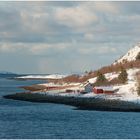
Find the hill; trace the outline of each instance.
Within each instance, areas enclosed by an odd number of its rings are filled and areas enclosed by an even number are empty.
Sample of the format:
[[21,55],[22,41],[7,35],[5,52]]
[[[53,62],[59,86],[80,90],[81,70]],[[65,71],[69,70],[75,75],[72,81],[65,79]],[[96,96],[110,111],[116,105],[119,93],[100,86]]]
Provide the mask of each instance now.
[[140,59],[138,56],[140,55],[140,43],[139,43],[132,48],[123,56],[114,63],[115,64],[120,63],[124,63],[138,60],[139,59]]
[[82,76],[78,75],[70,75],[66,77],[65,77],[62,79],[54,82],[69,82],[67,83],[74,82],[84,82],[91,78],[93,78],[97,76],[97,72],[99,71],[103,74],[111,73],[115,72],[119,72],[120,71],[122,67],[126,69],[139,68],[140,68],[140,43],[138,43],[138,44],[129,50],[128,51],[124,56],[117,60],[113,63],[111,65],[105,66],[99,69],[94,71],[90,71],[90,72],[83,75]]

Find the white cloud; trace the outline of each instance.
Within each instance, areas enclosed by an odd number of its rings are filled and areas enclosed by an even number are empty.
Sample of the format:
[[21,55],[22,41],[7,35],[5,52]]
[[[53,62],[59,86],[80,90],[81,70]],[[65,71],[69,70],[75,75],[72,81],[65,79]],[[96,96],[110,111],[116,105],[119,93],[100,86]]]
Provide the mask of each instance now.
[[38,33],[45,32],[48,30],[48,24],[47,24],[49,20],[49,14],[41,11],[42,12],[31,11],[29,12],[25,10],[22,10],[20,13],[21,18],[22,22],[21,20],[24,29],[29,31]]
[[5,53],[23,53],[35,55],[43,55],[48,53],[48,51],[52,53],[55,51],[58,52],[62,52],[67,49],[71,47],[71,44],[67,43],[50,44],[48,43],[7,43],[3,42],[1,43],[0,44],[0,53],[4,52]]
[[21,50],[20,45],[19,43],[15,45],[16,44],[8,43],[0,43],[0,53],[12,53],[20,51],[19,50],[20,48]]
[[31,46],[29,51],[33,54],[36,55],[47,54],[48,51],[51,51],[53,53],[54,50],[60,52],[61,52],[70,46],[69,45],[69,44],[62,43],[56,44],[51,44],[43,43],[45,44],[41,43],[43,44],[39,43],[41,44],[32,44],[32,46]]
[[65,25],[69,27],[77,27],[75,28],[81,27],[79,28],[83,27],[88,26],[97,21],[98,19],[98,18],[94,13],[90,13],[92,12],[87,9],[89,8],[84,6],[79,5],[79,6],[67,8],[60,8],[56,9],[55,13],[55,17],[59,24]]
[[96,1],[95,3],[94,1],[94,5],[93,3],[95,10],[96,8],[96,11],[104,13],[118,14],[120,11],[119,12],[119,7],[114,3],[116,2],[108,2],[110,1],[106,2]]

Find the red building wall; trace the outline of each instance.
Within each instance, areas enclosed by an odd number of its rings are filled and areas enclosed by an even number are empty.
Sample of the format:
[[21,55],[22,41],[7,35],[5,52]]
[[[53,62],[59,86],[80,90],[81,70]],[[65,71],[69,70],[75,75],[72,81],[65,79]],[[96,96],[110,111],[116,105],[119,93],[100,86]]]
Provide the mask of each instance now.
[[97,94],[103,94],[103,89],[99,89],[93,88],[93,92]]
[[93,91],[94,93],[99,94],[104,94],[102,93],[107,94],[113,94],[115,92],[112,90],[107,90],[96,88],[94,86]]

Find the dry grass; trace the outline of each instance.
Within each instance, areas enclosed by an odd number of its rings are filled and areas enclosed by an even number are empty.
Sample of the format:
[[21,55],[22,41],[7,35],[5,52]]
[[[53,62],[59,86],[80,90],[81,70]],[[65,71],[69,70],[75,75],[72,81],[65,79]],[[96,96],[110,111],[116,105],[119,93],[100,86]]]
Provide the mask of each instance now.
[[118,85],[122,84],[122,81],[120,80],[121,79],[116,78],[112,79],[110,82],[109,80],[110,85],[115,85],[120,84]]
[[[140,68],[140,60],[136,60],[136,61],[129,62],[125,61],[125,63],[120,63],[113,65],[114,64],[107,66],[106,66],[94,71],[89,71],[91,72],[87,73],[83,76],[73,75],[71,75],[60,80],[53,81],[56,82],[60,82],[58,83],[64,82],[68,83],[75,82],[84,82],[91,78],[93,78],[97,76],[98,71],[99,71],[103,74],[115,72],[119,72],[123,66],[124,69],[135,68]],[[115,79],[112,81],[114,85],[115,82],[119,83],[117,82],[121,83],[116,79]]]

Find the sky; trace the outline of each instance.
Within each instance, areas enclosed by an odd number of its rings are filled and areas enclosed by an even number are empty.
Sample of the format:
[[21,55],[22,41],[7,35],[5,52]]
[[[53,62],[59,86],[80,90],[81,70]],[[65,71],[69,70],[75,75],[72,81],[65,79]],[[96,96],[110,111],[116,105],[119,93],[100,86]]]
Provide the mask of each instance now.
[[0,71],[6,71],[18,73],[36,73],[40,74],[57,73],[65,74],[70,73],[84,72],[86,71],[95,70],[101,67],[112,63],[119,58],[140,41],[140,2],[110,2],[112,1],[105,2],[93,1],[87,2],[73,1],[65,2],[67,1],[59,2],[61,1],[53,2],[48,1],[40,2],[32,2],[25,1],[21,2],[0,2]]

